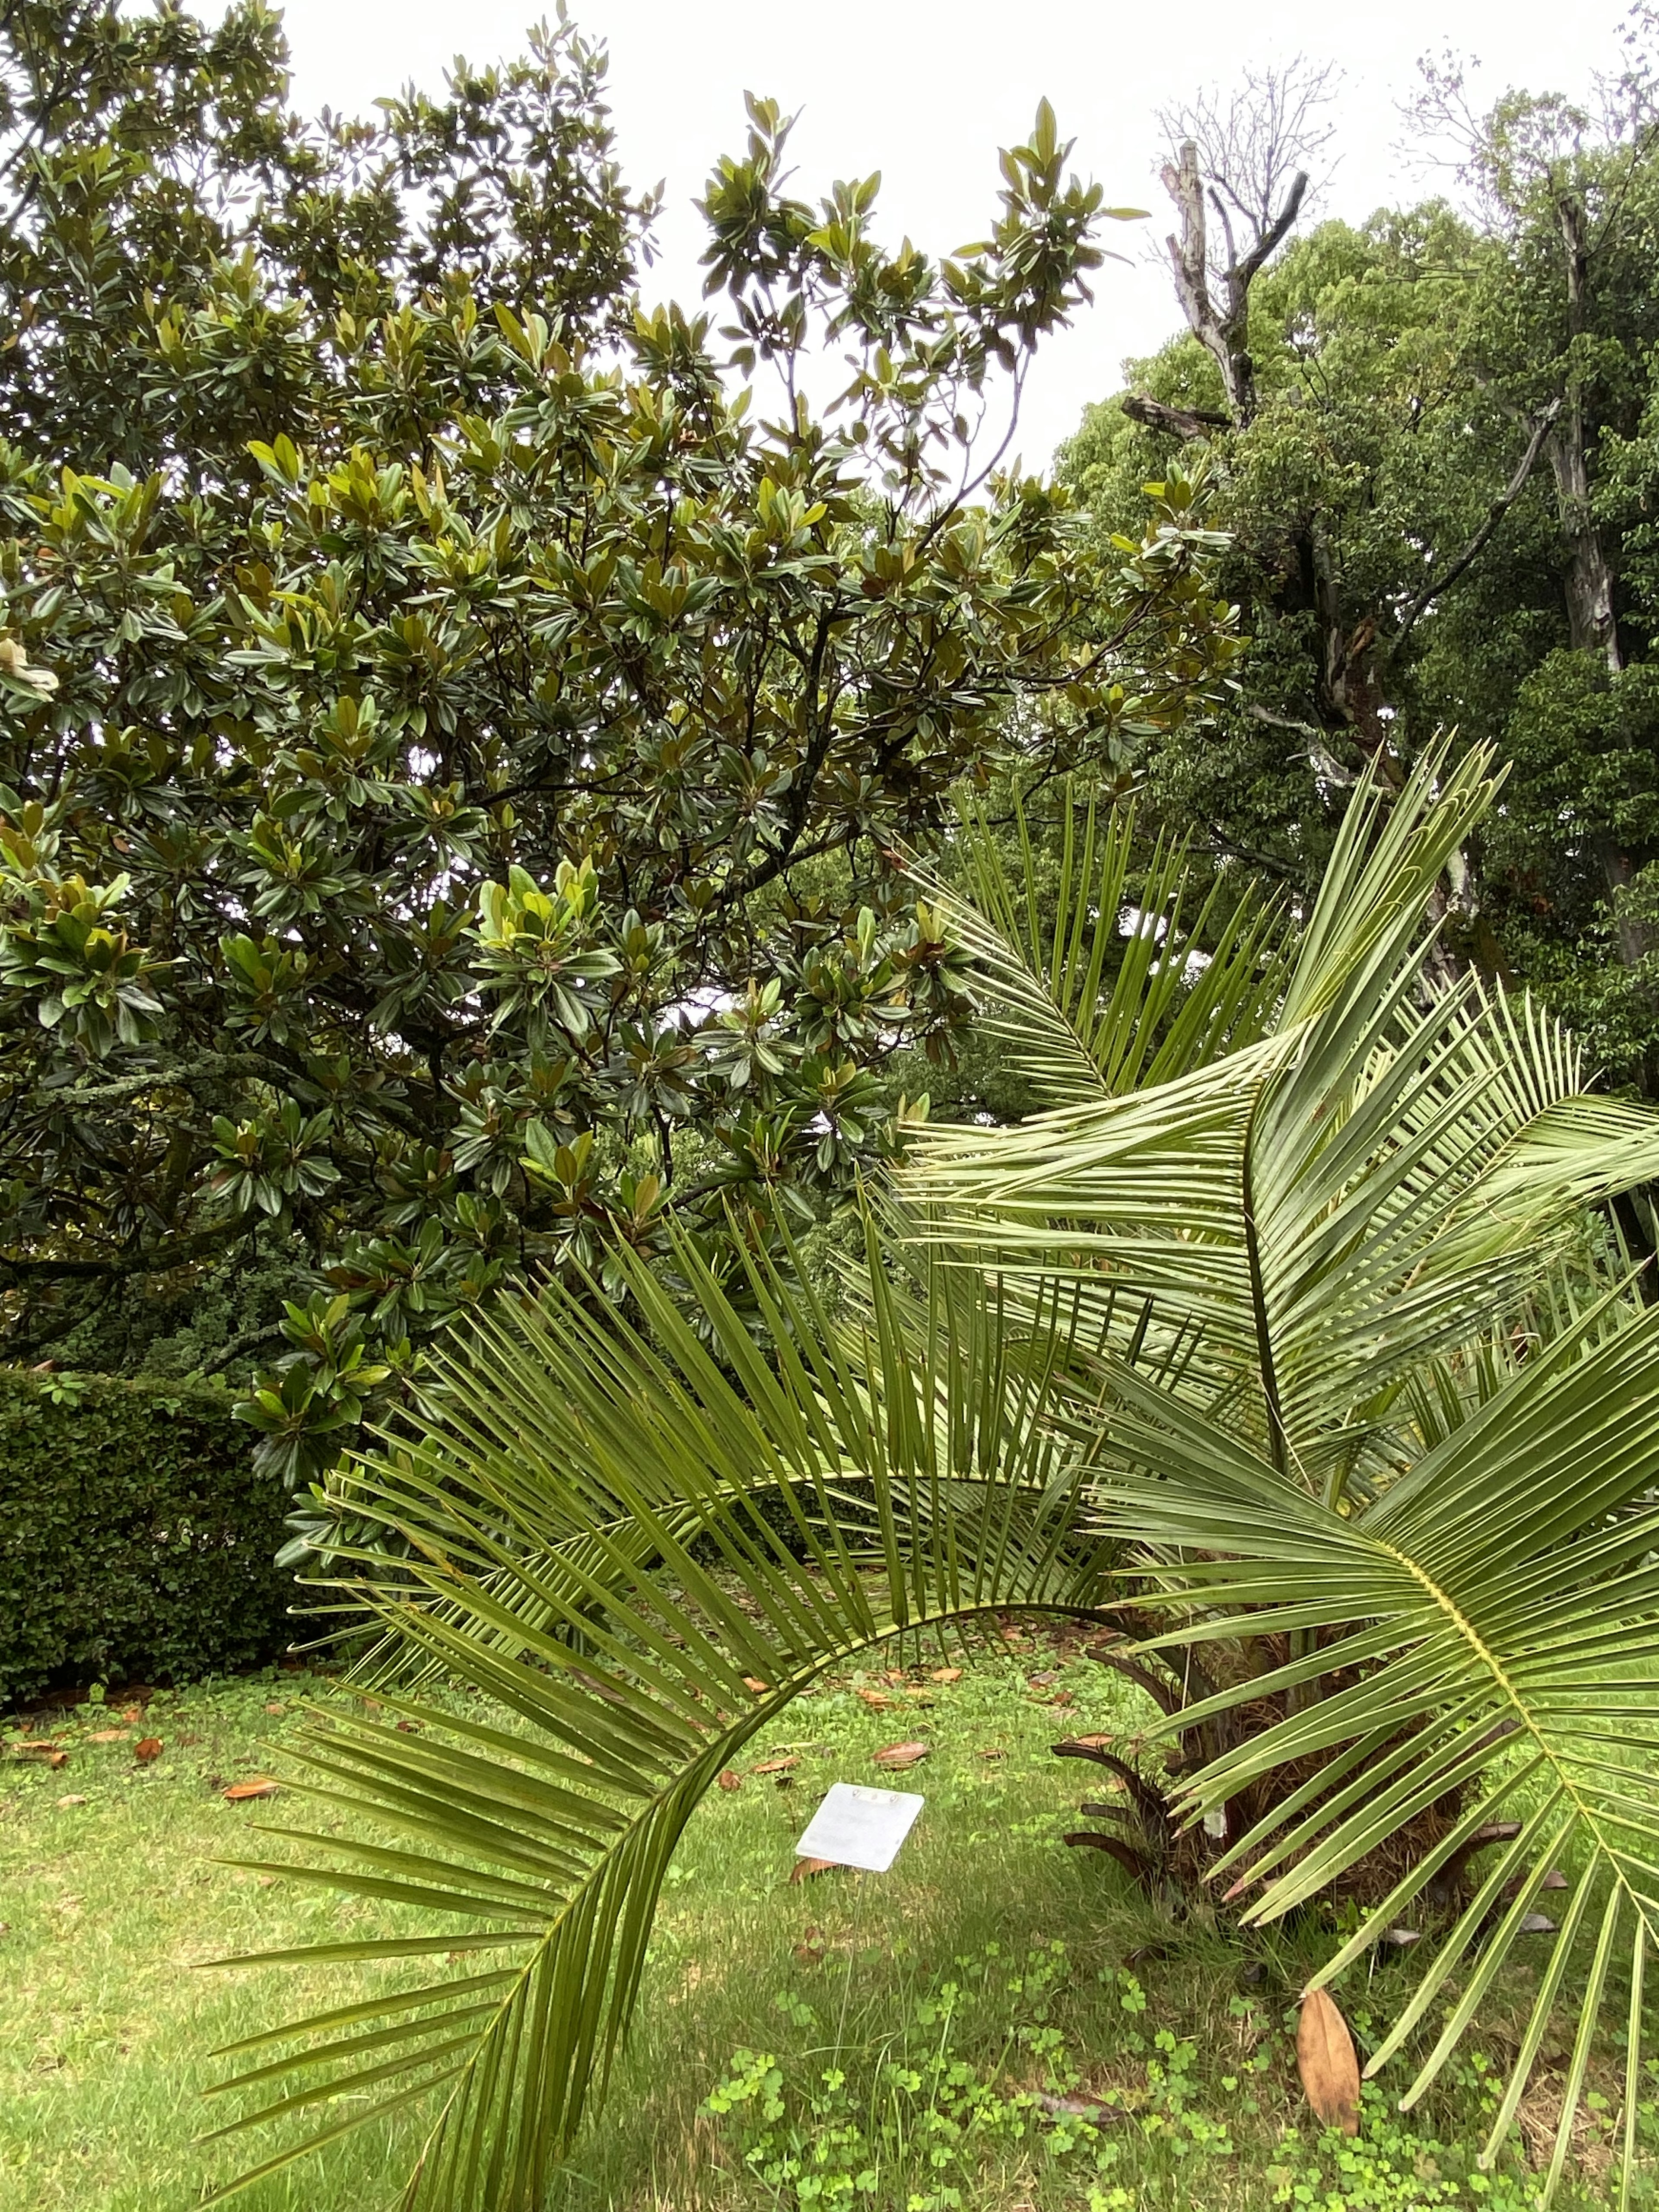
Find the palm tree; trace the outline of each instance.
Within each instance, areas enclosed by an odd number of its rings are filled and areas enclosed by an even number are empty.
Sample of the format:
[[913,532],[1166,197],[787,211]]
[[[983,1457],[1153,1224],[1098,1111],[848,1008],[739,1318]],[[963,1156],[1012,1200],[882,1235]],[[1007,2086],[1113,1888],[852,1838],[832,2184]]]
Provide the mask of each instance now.
[[[337,1479],[338,1510],[398,1539],[406,1563],[389,1583],[381,1549],[340,1559],[341,1601],[374,1616],[378,1713],[331,1719],[301,1748],[312,1789],[386,1838],[301,1837],[313,1861],[274,1871],[453,1917],[460,1931],[343,1943],[288,1956],[447,1961],[443,1971],[250,2040],[229,2087],[261,2093],[234,2127],[319,2112],[326,2123],[254,2170],[264,2172],[371,2118],[424,2101],[432,2117],[408,2204],[530,2212],[607,2071],[637,1990],[659,1890],[685,1821],[721,1769],[807,1685],[886,1643],[974,1636],[1010,1610],[1077,1617],[1133,1631],[1112,1652],[1163,1704],[1176,1753],[1162,1776],[1135,1773],[1113,1853],[1141,1880],[1210,1884],[1248,1921],[1344,1887],[1370,1908],[1316,1979],[1333,1982],[1407,1911],[1434,1916],[1417,1983],[1372,2071],[1443,2001],[1445,2022],[1401,2100],[1413,2102],[1449,2059],[1549,1884],[1565,1884],[1558,1932],[1488,2149],[1502,2139],[1572,1978],[1583,1978],[1550,2188],[1561,2172],[1600,2015],[1624,2021],[1627,2187],[1659,1847],[1650,1670],[1659,1649],[1659,1309],[1644,1304],[1605,1202],[1659,1170],[1659,1116],[1584,1089],[1578,1048],[1534,1006],[1468,981],[1436,988],[1428,914],[1445,863],[1494,798],[1486,761],[1438,754],[1394,799],[1367,790],[1351,806],[1317,903],[1297,933],[1255,901],[1194,920],[1180,854],[1159,852],[1123,935],[1129,830],[1117,821],[1066,846],[1051,922],[977,842],[975,898],[955,914],[997,1019],[1053,1104],[1018,1127],[927,1131],[893,1199],[866,1212],[866,1261],[840,1315],[758,1261],[751,1282],[770,1350],[689,1248],[676,1262],[702,1307],[696,1329],[641,1261],[621,1255],[632,1318],[554,1290],[504,1303],[437,1365],[419,1421]],[[481,1691],[514,1725],[432,1695],[423,1669]]]

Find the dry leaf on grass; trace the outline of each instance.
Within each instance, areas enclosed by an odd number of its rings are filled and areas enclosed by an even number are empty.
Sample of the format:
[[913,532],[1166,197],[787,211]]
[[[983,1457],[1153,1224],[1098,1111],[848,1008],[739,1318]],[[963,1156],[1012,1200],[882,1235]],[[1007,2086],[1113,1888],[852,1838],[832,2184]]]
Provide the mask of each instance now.
[[276,1794],[279,1785],[275,1778],[262,1775],[255,1775],[233,1784],[223,1790],[222,1795],[226,1801],[234,1802],[254,1799],[267,1798]]
[[742,1777],[734,1770],[728,1768],[721,1771],[717,1778],[717,1785],[723,1791],[734,1791],[741,1787]]
[[902,1769],[914,1765],[929,1756],[930,1747],[925,1741],[914,1741],[893,1744],[878,1750],[873,1754],[873,1763],[884,1769]]
[[776,1757],[759,1763],[751,1771],[757,1776],[779,1774],[787,1772],[798,1763],[798,1753]]
[[882,1693],[869,1688],[860,1687],[855,1690],[855,1693],[872,1711],[879,1711],[888,1710],[893,1702],[891,1698]]
[[803,1940],[794,1946],[794,1957],[806,1965],[820,1963],[825,1955],[827,1945],[823,1930],[816,1926],[810,1926],[806,1930]]
[[99,1744],[129,1741],[131,1737],[131,1729],[127,1728],[112,1728],[90,1732],[85,1740],[90,1743]]
[[134,1747],[134,1754],[136,1760],[141,1763],[150,1763],[160,1756],[163,1748],[162,1740],[151,1736],[140,1740]]
[[945,1684],[953,1683],[961,1678],[963,1669],[958,1666],[947,1666],[931,1671],[929,1679],[935,1683]]
[[788,1877],[791,1885],[797,1884],[807,1877],[820,1875],[836,1868],[840,1863],[827,1859],[811,1857],[797,1857]]
[[1352,2036],[1340,2009],[1324,1990],[1310,1990],[1302,2000],[1297,2040],[1298,2073],[1310,2105],[1321,2121],[1351,2136],[1358,2133],[1360,2083],[1358,2066]]
[[56,1744],[49,1741],[27,1742],[18,1747],[17,1756],[40,1760],[54,1770],[67,1763],[69,1753]]
[[1000,1760],[1006,1757],[1006,1748],[993,1746],[981,1747],[977,1754],[982,1760],[992,1761]]
[[769,1690],[770,1685],[758,1678],[745,1675],[743,1679],[744,1686],[756,1695],[766,1694]]
[[84,1805],[88,1802],[85,1795],[70,1794],[62,1797],[57,1802],[60,1809]]

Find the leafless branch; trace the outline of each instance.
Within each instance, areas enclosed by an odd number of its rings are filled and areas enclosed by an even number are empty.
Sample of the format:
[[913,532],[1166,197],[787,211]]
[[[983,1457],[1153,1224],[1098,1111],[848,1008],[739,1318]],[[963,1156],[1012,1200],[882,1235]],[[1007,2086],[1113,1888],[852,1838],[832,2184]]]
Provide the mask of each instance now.
[[1298,56],[1280,67],[1245,70],[1237,88],[1224,98],[1214,91],[1201,93],[1194,101],[1160,112],[1158,121],[1171,154],[1189,140],[1195,148],[1199,169],[1211,191],[1243,226],[1247,255],[1273,229],[1297,174],[1306,172],[1304,191],[1323,190],[1334,165],[1326,158],[1337,137],[1337,125],[1328,113],[1340,86],[1340,73],[1333,64],[1316,64]]
[[1533,421],[1528,441],[1508,483],[1491,503],[1486,518],[1455,558],[1431,579],[1409,604],[1395,637],[1392,649],[1397,652],[1405,642],[1419,618],[1442,593],[1472,566],[1527,484],[1562,405],[1559,398],[1551,401]]

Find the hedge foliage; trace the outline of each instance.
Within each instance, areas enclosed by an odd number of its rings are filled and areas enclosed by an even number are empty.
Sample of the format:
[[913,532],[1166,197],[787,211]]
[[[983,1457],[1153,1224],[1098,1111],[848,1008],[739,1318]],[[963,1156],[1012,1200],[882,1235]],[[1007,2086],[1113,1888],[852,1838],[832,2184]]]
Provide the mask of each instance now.
[[269,1661],[291,1640],[292,1577],[275,1565],[289,1501],[280,1482],[253,1474],[247,1428],[232,1420],[232,1394],[200,1383],[0,1370],[0,1706],[56,1685],[185,1678]]

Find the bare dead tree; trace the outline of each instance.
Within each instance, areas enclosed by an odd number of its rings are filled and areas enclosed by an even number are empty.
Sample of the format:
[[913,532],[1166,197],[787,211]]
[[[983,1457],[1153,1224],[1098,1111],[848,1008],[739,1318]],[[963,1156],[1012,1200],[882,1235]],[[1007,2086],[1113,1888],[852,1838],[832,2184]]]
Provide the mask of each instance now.
[[1242,427],[1256,410],[1255,369],[1248,343],[1249,297],[1255,279],[1295,226],[1316,176],[1323,183],[1337,127],[1327,114],[1340,79],[1334,66],[1297,58],[1281,68],[1248,71],[1226,100],[1209,93],[1159,115],[1171,155],[1161,173],[1179,218],[1179,230],[1166,241],[1186,321],[1218,364],[1232,422]]

